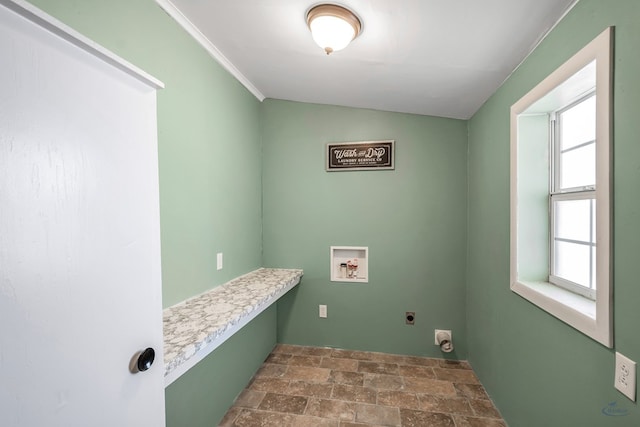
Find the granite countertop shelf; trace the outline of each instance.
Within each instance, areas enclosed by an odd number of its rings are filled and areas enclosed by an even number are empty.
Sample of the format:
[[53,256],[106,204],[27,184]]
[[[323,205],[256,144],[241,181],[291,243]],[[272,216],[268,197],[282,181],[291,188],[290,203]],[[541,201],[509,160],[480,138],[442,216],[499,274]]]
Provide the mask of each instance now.
[[304,271],[297,269],[283,269],[261,268],[214,288],[207,292],[167,308],[163,312],[165,387],[169,385],[215,349],[300,282]]

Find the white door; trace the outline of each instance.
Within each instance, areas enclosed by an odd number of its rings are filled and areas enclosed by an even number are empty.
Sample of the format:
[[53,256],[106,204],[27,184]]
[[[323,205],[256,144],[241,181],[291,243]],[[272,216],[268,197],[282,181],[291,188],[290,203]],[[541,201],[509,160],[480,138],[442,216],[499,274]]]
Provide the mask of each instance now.
[[[162,348],[162,327],[155,89],[112,56],[86,39],[65,36],[33,8],[22,1],[0,0],[0,427],[165,426]],[[155,349],[156,360],[149,370],[132,374],[128,368],[135,353],[149,347]]]

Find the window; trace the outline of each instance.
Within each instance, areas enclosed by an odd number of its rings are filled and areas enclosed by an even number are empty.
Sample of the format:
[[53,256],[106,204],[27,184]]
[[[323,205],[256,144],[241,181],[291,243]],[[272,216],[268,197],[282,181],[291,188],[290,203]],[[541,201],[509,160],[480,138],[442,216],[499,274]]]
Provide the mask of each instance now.
[[612,31],[610,27],[576,54],[511,107],[511,290],[607,347],[613,346],[612,339],[610,217],[611,172],[610,161],[611,45]]
[[549,282],[586,297],[595,300],[596,278],[595,205],[596,173],[595,152],[596,138],[596,99],[594,90],[585,96],[556,112],[550,114],[551,160],[552,175],[549,201],[551,214],[550,263]]

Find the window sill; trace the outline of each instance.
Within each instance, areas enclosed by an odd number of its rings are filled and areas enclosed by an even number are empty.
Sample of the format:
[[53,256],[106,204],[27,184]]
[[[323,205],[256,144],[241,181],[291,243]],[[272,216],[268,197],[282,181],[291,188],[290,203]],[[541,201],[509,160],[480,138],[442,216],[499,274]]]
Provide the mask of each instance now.
[[[523,282],[517,284],[527,288],[523,293],[535,292],[545,298],[550,299],[580,314],[588,317],[595,321],[596,317],[596,303],[592,300],[547,282]],[[528,299],[528,295],[524,295],[514,287],[513,291]]]
[[518,281],[511,284],[511,290],[540,308],[588,336],[606,346],[611,347],[611,336],[607,322],[603,322],[603,318],[597,319],[598,307],[597,302],[573,293],[546,282],[530,282]]

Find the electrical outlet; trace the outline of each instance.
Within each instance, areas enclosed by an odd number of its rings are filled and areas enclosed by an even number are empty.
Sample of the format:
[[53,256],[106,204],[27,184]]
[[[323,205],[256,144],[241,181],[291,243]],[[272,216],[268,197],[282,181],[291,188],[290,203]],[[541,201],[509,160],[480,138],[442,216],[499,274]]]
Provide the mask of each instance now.
[[319,317],[322,318],[327,318],[327,305],[319,305]]
[[217,253],[217,270],[222,270],[223,266],[223,253]]
[[636,363],[616,351],[615,374],[615,388],[617,389],[631,400],[636,401]]
[[407,325],[414,325],[415,323],[415,312],[406,312],[405,315],[405,321]]

